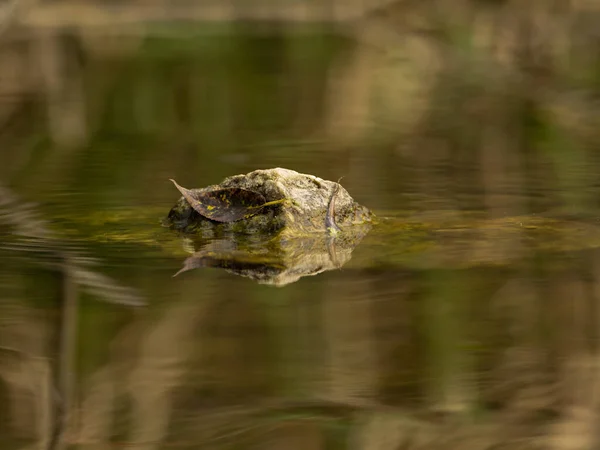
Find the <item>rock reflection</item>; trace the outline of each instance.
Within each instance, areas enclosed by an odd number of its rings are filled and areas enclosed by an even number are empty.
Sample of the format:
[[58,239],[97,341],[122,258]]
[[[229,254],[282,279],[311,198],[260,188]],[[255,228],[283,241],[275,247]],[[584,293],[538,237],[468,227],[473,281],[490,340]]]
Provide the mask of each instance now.
[[189,241],[193,254],[184,261],[183,267],[175,276],[193,269],[210,267],[223,269],[230,273],[249,278],[259,283],[281,287],[293,283],[306,276],[310,276],[340,268],[350,260],[352,252],[370,230],[371,225],[353,226],[352,231],[347,231],[337,236],[329,236],[324,233],[293,238],[282,235],[260,238],[241,238],[232,236],[228,239],[208,240],[197,239]]

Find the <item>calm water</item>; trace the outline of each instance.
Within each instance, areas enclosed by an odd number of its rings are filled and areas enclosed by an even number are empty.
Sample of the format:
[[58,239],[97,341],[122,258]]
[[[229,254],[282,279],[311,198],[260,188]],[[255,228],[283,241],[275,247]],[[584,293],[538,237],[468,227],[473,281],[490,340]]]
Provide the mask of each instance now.
[[[573,194],[571,186],[522,175],[529,182],[516,188],[509,181],[490,194],[475,163],[443,153],[427,161],[403,153],[387,142],[341,150],[317,139],[286,135],[278,113],[259,114],[263,77],[239,94],[259,93],[236,108],[255,108],[255,115],[239,113],[232,129],[215,130],[215,123],[196,124],[188,118],[210,114],[210,105],[196,112],[180,112],[164,131],[144,135],[121,120],[127,100],[114,100],[112,116],[84,150],[63,151],[34,136],[14,140],[1,154],[4,159],[0,211],[0,449],[46,448],[50,446],[231,449],[398,449],[585,448],[594,431],[599,392],[597,344],[600,285],[600,231],[591,206],[567,215],[559,198]],[[175,178],[184,186],[197,187],[220,182],[225,176],[279,166],[335,180],[344,175],[342,183],[358,202],[372,208],[380,220],[341,267],[273,286],[217,268],[192,269],[174,277],[194,249],[194,243],[159,225],[179,196],[168,179]],[[219,64],[198,89],[218,97]],[[185,66],[162,65],[164,79],[190,76]],[[149,92],[159,91],[160,80],[140,72]],[[111,94],[127,96],[126,82]],[[305,74],[316,92],[322,85]],[[148,118],[151,129],[162,118]]]

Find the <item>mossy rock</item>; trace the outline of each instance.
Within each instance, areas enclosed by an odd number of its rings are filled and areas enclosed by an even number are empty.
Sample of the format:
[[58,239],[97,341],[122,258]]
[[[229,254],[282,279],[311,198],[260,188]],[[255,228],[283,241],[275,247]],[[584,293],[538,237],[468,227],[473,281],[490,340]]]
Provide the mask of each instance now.
[[262,195],[267,203],[285,199],[285,201],[264,207],[259,213],[243,219],[230,222],[216,222],[203,216],[193,209],[187,200],[182,196],[168,214],[166,225],[174,229],[189,233],[196,233],[207,238],[217,237],[228,233],[251,234],[264,234],[283,233],[287,235],[308,235],[327,231],[326,222],[328,207],[333,193],[335,192],[332,211],[335,222],[342,231],[350,231],[353,226],[371,223],[375,217],[370,210],[354,201],[347,191],[336,183],[313,176],[282,168],[258,170],[246,174],[229,177],[219,184],[200,189],[190,189],[191,192],[200,194],[215,190],[237,188],[252,191]]

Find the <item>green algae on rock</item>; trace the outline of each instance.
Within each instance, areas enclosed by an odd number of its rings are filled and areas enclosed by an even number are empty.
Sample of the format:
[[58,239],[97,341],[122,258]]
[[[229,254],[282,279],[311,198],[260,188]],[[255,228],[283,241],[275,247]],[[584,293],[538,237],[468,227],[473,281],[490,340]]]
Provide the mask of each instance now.
[[[245,234],[268,234],[280,232],[291,235],[299,235],[324,232],[334,224],[345,232],[352,226],[371,223],[374,216],[367,208],[355,202],[345,189],[337,183],[287,169],[276,168],[264,170],[258,170],[245,174],[228,177],[221,184],[199,189],[185,190],[186,195],[181,197],[169,213],[164,224],[179,231],[196,233],[206,237],[210,237],[229,232]],[[230,193],[232,189],[252,192],[255,197],[252,204],[237,206],[237,213],[225,217],[234,220],[218,221],[224,216],[212,217],[207,208],[194,208],[190,203],[190,199],[211,198],[211,194],[217,191]],[[222,213],[231,202],[220,207]],[[331,211],[332,217],[328,217],[328,208],[332,205]],[[335,202],[331,202],[332,192],[335,196]],[[213,208],[218,209],[216,204],[212,204]]]

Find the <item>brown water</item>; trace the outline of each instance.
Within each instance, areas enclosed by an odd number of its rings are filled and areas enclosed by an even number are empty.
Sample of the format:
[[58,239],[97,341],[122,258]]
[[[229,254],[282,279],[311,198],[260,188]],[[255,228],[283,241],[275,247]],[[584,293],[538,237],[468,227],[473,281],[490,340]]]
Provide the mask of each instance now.
[[[600,234],[594,208],[578,206],[577,215],[566,215],[559,199],[573,194],[572,185],[554,184],[521,168],[522,186],[502,185],[491,193],[478,181],[489,175],[467,158],[455,158],[444,151],[424,162],[417,153],[408,156],[386,141],[342,150],[316,139],[301,139],[288,129],[274,106],[261,104],[262,79],[239,82],[244,95],[254,92],[257,97],[242,104],[256,107],[254,115],[238,113],[235,130],[215,130],[215,123],[177,122],[165,125],[167,131],[144,133],[123,121],[124,110],[115,103],[112,117],[84,149],[65,151],[47,143],[45,136],[21,136],[0,152],[4,160],[0,211],[0,449],[57,448],[61,445],[103,449],[126,446],[147,449],[179,447],[215,449],[399,449],[584,448],[594,437],[599,395],[597,350],[600,284]],[[341,181],[358,202],[372,208],[380,220],[342,266],[275,287],[217,268],[194,269],[174,277],[191,253],[190,242],[159,224],[179,196],[168,179],[193,188],[219,182],[228,175],[279,166]],[[176,71],[169,62],[158,72],[140,72],[150,92],[164,93],[153,73]],[[217,78],[208,77],[200,91],[218,96]],[[594,185],[576,192],[595,195]],[[210,116],[210,107],[197,113]]]

